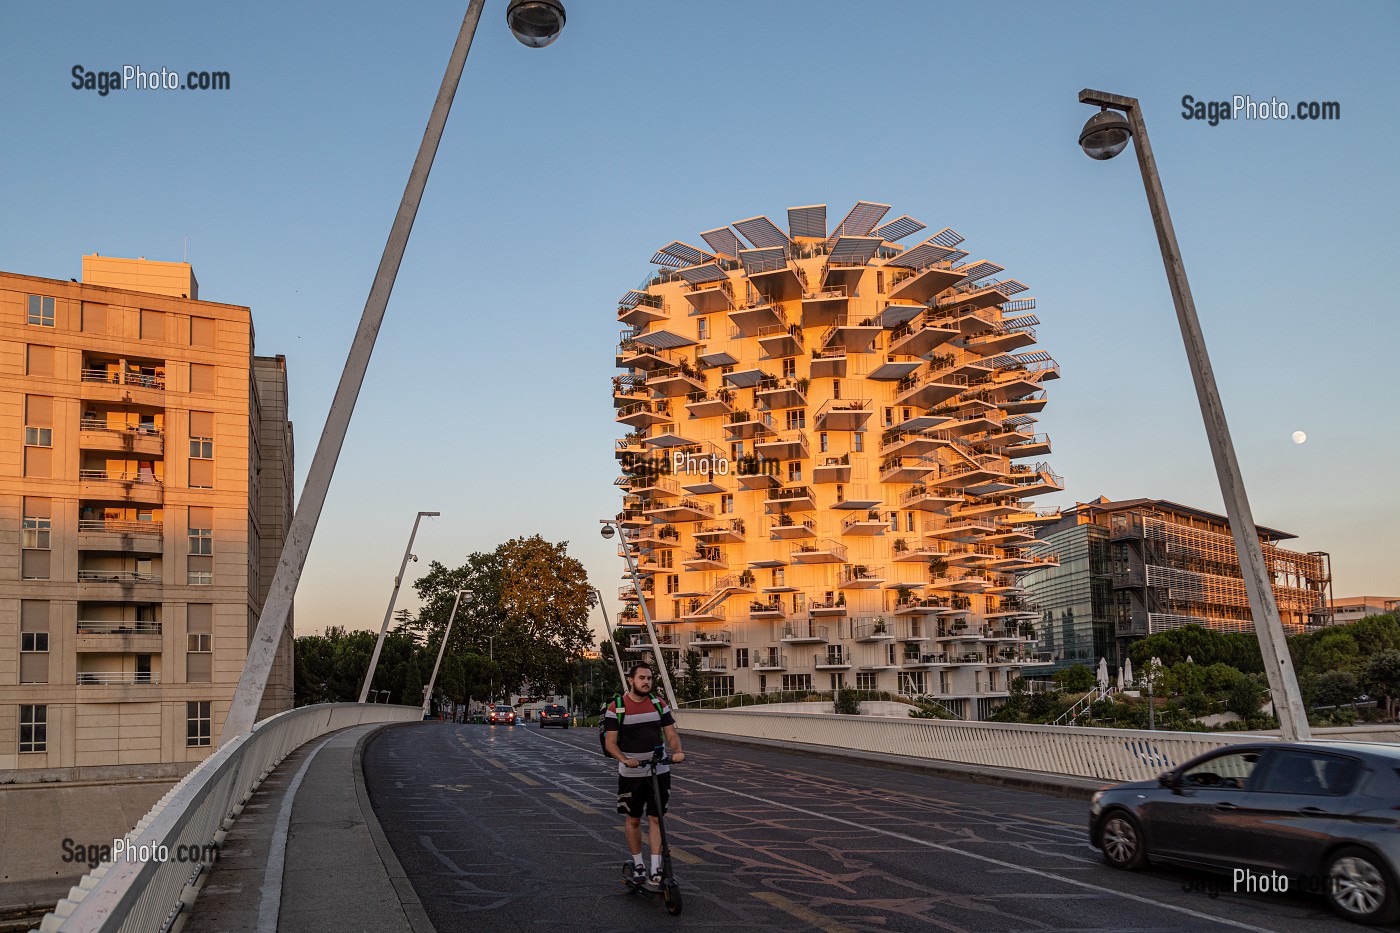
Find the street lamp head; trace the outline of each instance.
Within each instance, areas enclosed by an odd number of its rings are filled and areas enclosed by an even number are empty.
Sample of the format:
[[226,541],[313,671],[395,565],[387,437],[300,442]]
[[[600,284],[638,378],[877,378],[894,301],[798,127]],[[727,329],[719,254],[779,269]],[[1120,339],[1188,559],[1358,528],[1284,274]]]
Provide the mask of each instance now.
[[561,0],[511,0],[507,10],[507,22],[512,33],[522,44],[532,48],[544,48],[557,39],[565,24],[565,10]]
[[600,533],[605,540],[610,540],[614,535],[614,530],[612,526],[605,523],[600,529]]
[[1091,117],[1084,126],[1079,137],[1079,143],[1084,152],[1091,158],[1098,160],[1108,160],[1121,153],[1127,146],[1132,134],[1129,124],[1125,117],[1118,111],[1105,109]]

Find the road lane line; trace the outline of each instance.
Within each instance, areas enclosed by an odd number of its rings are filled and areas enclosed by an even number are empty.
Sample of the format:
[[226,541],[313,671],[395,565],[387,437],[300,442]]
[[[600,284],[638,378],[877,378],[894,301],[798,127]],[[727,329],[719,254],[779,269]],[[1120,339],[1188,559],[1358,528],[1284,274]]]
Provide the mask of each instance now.
[[1014,813],[1010,813],[1005,815],[1017,818],[1067,827],[1083,831],[1087,829],[1083,824],[1077,824],[1046,818]]
[[593,815],[596,811],[592,808],[560,792],[548,792],[548,796],[557,800],[581,812]]
[[806,908],[775,892],[762,891],[764,892],[750,892],[752,896],[796,918],[812,925],[826,933],[856,933],[852,928],[829,919]]
[[325,738],[308,753],[285,790],[274,826],[259,899],[259,909],[256,929],[258,933],[273,933],[277,930],[283,889],[283,877],[289,833],[289,826],[296,795],[303,780],[317,754],[332,740],[333,735]]
[[500,761],[495,758],[487,757],[486,761],[490,764],[502,770],[508,770],[506,765],[505,765]]
[[541,786],[539,782],[519,772],[506,772],[529,786],[536,787]]
[[686,783],[832,822],[867,832],[883,835],[926,847],[1086,889],[1126,899],[1230,927],[1262,933],[1275,933],[1269,929],[1199,912],[1172,904],[1059,875],[1054,873],[975,853],[968,852],[943,844],[920,839],[909,835],[866,825],[842,818],[719,786],[690,779]]
[[671,856],[678,861],[688,865],[703,865],[707,863],[704,860],[688,852],[672,846],[670,849]]

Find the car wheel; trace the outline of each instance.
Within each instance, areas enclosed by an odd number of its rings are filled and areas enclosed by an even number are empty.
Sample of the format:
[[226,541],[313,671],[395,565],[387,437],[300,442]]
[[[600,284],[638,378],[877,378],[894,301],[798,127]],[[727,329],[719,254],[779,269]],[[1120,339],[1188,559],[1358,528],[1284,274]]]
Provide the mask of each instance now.
[[1324,893],[1329,905],[1334,912],[1347,920],[1368,925],[1388,924],[1400,917],[1400,896],[1395,881],[1382,860],[1373,853],[1360,847],[1345,847],[1330,855],[1324,875],[1325,883]]
[[1105,861],[1112,867],[1130,871],[1139,870],[1147,864],[1146,846],[1140,824],[1135,817],[1123,810],[1113,810],[1107,815],[1100,830],[1100,845]]

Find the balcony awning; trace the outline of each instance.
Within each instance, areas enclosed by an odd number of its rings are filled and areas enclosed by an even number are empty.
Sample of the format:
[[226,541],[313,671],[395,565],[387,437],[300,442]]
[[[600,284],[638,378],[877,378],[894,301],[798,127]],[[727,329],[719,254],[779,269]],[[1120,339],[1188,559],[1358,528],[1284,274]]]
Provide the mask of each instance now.
[[696,285],[727,280],[727,273],[716,262],[703,265],[678,269],[676,273],[692,284]]
[[659,349],[673,349],[695,345],[697,341],[667,331],[663,330],[635,336],[633,342]]
[[814,205],[788,208],[787,212],[789,225],[789,232],[792,238],[804,237],[825,239],[827,235],[826,218],[826,204]]
[[703,251],[677,240],[661,248],[652,258],[652,264],[674,267],[693,266],[713,261],[717,258],[712,254]]
[[929,242],[950,248],[955,248],[964,241],[964,237],[951,228],[945,227],[936,234],[929,238]]
[[722,227],[699,234],[705,241],[717,254],[737,259],[742,244],[737,235],[729,227]]
[[921,243],[890,259],[885,264],[889,266],[904,267],[918,270],[947,259],[954,254],[954,250],[934,242],[933,237]]
[[1003,266],[984,260],[952,270],[965,275],[964,282],[971,282],[1005,270]]
[[827,239],[828,248],[834,244],[839,236],[866,236],[890,209],[889,205],[872,202],[858,201],[851,209],[846,216]]
[[735,222],[733,225],[755,248],[782,247],[786,248],[790,243],[788,237],[769,219],[765,216],[759,216]]
[[785,248],[780,247],[770,247],[758,249],[741,250],[739,257],[744,266],[746,273],[751,276],[783,268],[787,261]]
[[619,307],[630,310],[636,307],[645,296],[645,292],[634,290],[628,290],[619,301]]
[[1027,290],[1028,286],[1015,279],[1001,280],[994,288],[1008,297]]
[[873,235],[887,241],[896,241],[925,228],[927,226],[905,214],[896,219],[881,226],[873,231]]
[[879,237],[855,236],[839,236],[830,251],[829,262],[847,265],[866,265],[884,241]]

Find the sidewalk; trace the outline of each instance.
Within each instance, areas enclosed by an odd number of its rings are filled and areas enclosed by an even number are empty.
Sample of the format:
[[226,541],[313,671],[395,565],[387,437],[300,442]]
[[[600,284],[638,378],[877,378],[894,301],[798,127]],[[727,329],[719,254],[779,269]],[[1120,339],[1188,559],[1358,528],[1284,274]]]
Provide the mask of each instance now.
[[183,929],[187,933],[226,931],[269,933],[280,928],[307,933],[362,931],[366,933],[433,933],[433,929],[389,845],[370,806],[360,766],[363,747],[383,725],[356,726],[313,741],[289,755],[259,787],[228,834],[219,861],[208,875]]

